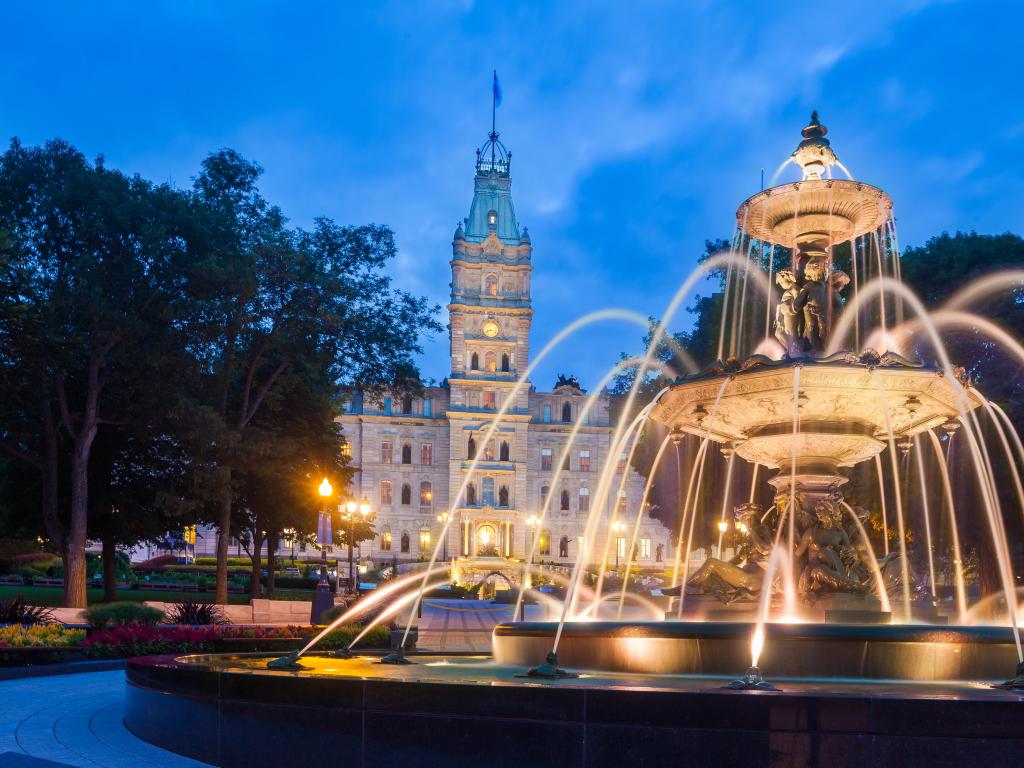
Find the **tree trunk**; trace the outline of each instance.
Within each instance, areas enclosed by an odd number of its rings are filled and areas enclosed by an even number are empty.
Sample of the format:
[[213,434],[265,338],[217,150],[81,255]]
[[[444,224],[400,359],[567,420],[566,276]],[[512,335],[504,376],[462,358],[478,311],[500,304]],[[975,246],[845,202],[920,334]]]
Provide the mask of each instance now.
[[226,485],[221,502],[220,518],[218,524],[218,534],[216,556],[217,560],[216,569],[215,603],[221,605],[228,605],[228,599],[227,585],[228,577],[227,564],[231,534],[232,495],[231,484],[231,472],[228,468]]
[[259,523],[253,532],[252,551],[250,555],[252,566],[251,565],[250,595],[252,599],[258,599],[262,597],[261,589],[262,569],[262,554],[263,540],[259,530]]
[[76,446],[71,458],[71,491],[70,522],[67,540],[67,546],[64,552],[64,585],[65,607],[82,608],[87,607],[87,579],[85,549],[87,542],[88,454],[92,444],[90,439],[88,445],[80,445],[81,441],[76,441]]
[[274,593],[276,564],[276,554],[277,536],[275,531],[269,531],[267,535],[267,552],[268,568],[267,591],[267,597],[272,598]]
[[104,593],[103,602],[113,602],[117,600],[116,584],[117,580],[117,559],[116,542],[113,534],[108,534],[103,537],[102,544],[102,558]]

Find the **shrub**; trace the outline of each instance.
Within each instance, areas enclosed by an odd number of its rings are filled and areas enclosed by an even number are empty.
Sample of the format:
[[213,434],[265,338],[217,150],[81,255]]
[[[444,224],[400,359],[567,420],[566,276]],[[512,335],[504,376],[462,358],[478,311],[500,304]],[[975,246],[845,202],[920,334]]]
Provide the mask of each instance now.
[[[316,644],[312,650],[327,650],[348,647],[364,628],[361,624],[348,624],[333,630]],[[373,627],[359,642],[358,647],[382,648],[389,646],[389,627],[383,624]],[[316,635],[310,634],[309,640]]]
[[135,569],[137,570],[141,569],[154,568],[177,564],[178,558],[174,555],[166,554],[154,557],[136,564]]
[[100,629],[110,626],[143,625],[153,625],[164,619],[164,613],[159,609],[134,602],[123,601],[92,606],[85,611],[83,615],[86,621],[95,628]]
[[313,628],[290,625],[286,626],[249,626],[229,625],[220,629],[220,637],[224,639],[300,639],[312,637],[311,633]]
[[75,647],[81,645],[85,639],[86,635],[85,630],[69,629],[59,624],[48,625],[23,626],[17,625],[5,627],[0,627],[0,649],[31,647]]
[[221,607],[212,603],[187,600],[174,604],[168,611],[166,617],[167,623],[173,624],[203,626],[220,625],[228,624],[229,620]]
[[0,624],[26,625],[51,624],[55,622],[52,610],[44,607],[28,605],[20,594],[11,599],[0,602]]
[[213,650],[219,634],[215,627],[159,627],[134,625],[96,631],[84,641],[83,650],[87,655],[103,658],[117,658],[157,654],[209,651]]

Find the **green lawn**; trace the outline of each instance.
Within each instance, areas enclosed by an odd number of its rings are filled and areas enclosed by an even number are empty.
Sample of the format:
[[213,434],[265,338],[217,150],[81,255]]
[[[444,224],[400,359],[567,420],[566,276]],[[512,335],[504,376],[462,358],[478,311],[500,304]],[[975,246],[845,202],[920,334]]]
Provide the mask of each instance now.
[[[43,606],[58,607],[62,604],[63,592],[60,588],[10,585],[0,585],[0,600],[8,600],[20,594],[29,604]],[[192,600],[204,602],[213,602],[213,593],[178,592],[140,589],[141,590],[118,590],[118,600],[140,602],[144,601],[177,602]],[[289,590],[275,589],[274,600],[312,600],[313,590]],[[248,604],[250,598],[248,593],[229,593],[229,604]],[[88,589],[88,600],[90,604],[102,601],[103,589]]]

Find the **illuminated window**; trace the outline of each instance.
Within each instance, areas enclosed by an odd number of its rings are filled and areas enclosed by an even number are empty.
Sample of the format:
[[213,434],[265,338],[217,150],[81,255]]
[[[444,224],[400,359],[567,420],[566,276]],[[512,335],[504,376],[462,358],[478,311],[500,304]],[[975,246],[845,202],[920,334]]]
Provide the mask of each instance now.
[[341,453],[342,457],[346,459],[350,459],[352,455],[352,448],[350,443],[344,442],[341,447]]
[[421,444],[421,465],[432,465],[432,444]]
[[431,536],[429,530],[420,530],[419,537],[419,545],[421,550],[425,550],[429,549],[431,541]]
[[619,558],[624,558],[626,555],[626,541],[625,537],[616,537],[616,553]]
[[496,227],[497,215],[496,211],[492,209],[488,212],[487,217],[488,225],[491,227]]
[[580,512],[589,512],[590,507],[589,502],[589,489],[586,487],[582,487],[579,491],[578,508]]
[[579,453],[579,470],[583,472],[587,472],[591,471],[591,456],[589,450],[581,450]]
[[485,282],[485,293],[489,296],[497,296],[498,290],[498,277],[492,274],[486,277]]
[[540,535],[539,546],[539,555],[550,555],[550,531],[546,530],[542,530]]
[[483,408],[492,410],[496,408],[496,393],[492,390],[484,390],[482,394],[483,396]]
[[495,352],[489,350],[485,355],[484,369],[488,372],[496,372],[497,368],[497,360]]
[[482,458],[487,461],[494,461],[494,445],[493,441],[489,441],[485,444]]
[[420,485],[420,506],[429,507],[432,505],[432,484],[428,481],[422,481]]
[[382,551],[390,551],[392,544],[392,535],[390,531],[384,531],[381,536],[381,543],[380,547]]
[[381,451],[380,462],[386,464],[391,464],[393,460],[393,449],[392,442],[388,441],[383,441],[381,444]]
[[640,559],[650,559],[651,555],[651,539],[647,538],[641,538],[640,541]]
[[392,482],[389,480],[382,480],[380,488],[380,501],[381,505],[392,505]]

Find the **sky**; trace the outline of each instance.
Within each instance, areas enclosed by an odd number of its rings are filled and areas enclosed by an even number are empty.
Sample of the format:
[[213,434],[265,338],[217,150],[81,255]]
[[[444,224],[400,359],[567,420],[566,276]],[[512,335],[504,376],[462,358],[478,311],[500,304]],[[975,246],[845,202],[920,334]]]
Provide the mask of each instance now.
[[[519,222],[528,226],[533,243],[533,349],[538,350],[565,325],[589,311],[615,306],[658,318],[710,239],[731,237],[737,207],[793,150],[812,109],[819,111],[838,156],[856,178],[885,188],[893,196],[901,245],[918,245],[942,231],[1024,232],[1024,108],[1019,51],[1024,5],[1016,2],[897,0],[883,2],[582,2],[222,2],[39,2],[7,6],[0,135],[35,144],[59,136],[117,169],[186,187],[207,153],[230,146],[264,166],[263,193],[301,227],[322,215],[346,224],[381,223],[393,228],[401,254],[389,268],[396,286],[447,304],[452,235],[471,200],[474,153],[490,129],[491,71],[497,69],[505,97],[496,117],[502,140],[512,152],[513,191]],[[624,351],[638,351],[642,328],[607,322],[585,328],[543,362],[531,379],[546,390],[560,372],[576,374],[591,387]],[[442,379],[449,369],[447,335],[424,338],[421,368],[425,378]],[[685,310],[670,323],[676,331],[689,325]]]

